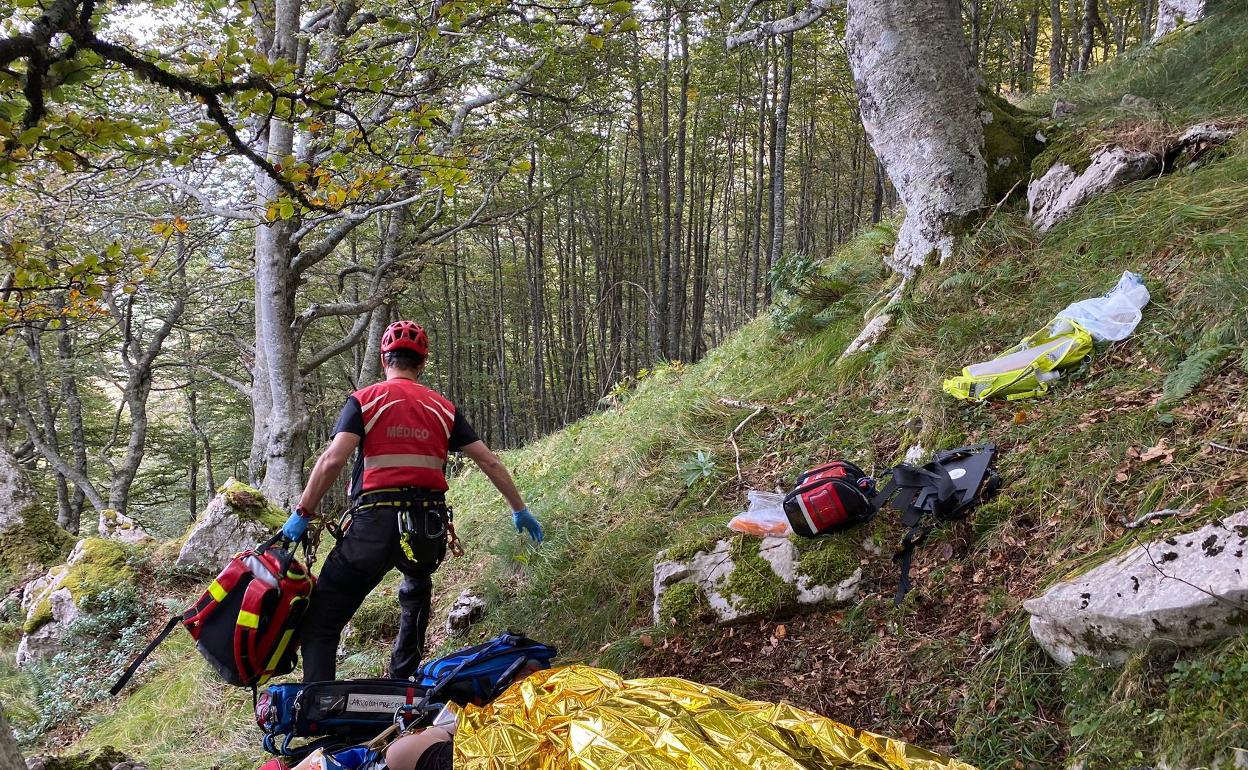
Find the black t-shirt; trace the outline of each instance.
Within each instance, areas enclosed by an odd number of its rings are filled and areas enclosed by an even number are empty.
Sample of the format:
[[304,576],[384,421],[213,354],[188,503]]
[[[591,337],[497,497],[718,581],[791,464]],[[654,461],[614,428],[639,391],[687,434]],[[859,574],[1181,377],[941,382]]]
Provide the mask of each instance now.
[[[341,411],[333,430],[334,435],[345,432],[357,435],[361,441],[354,463],[350,493],[351,498],[357,497],[361,492],[363,471],[363,443],[366,436],[361,405],[354,396],[349,396]],[[464,416],[461,410],[456,408],[454,421],[448,441],[448,452],[459,452],[462,448],[480,440],[474,429]]]

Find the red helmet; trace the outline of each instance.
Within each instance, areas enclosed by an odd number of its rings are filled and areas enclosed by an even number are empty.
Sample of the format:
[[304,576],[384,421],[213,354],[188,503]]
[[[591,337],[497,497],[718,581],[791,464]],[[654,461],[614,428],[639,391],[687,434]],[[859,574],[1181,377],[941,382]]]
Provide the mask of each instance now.
[[411,321],[401,320],[393,323],[388,326],[383,334],[381,342],[381,352],[386,353],[400,349],[409,350],[423,356],[427,356],[429,348],[428,338],[422,326]]

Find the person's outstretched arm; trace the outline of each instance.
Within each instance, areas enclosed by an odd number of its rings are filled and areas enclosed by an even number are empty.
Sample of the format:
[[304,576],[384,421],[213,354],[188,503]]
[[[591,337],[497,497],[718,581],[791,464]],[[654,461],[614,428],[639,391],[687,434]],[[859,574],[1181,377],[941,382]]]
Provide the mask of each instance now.
[[479,440],[463,447],[460,451],[475,463],[504,497],[513,512],[525,509],[525,503],[509,472],[498,456],[483,442],[483,441]]
[[542,528],[534,515],[528,510],[520,493],[506,467],[498,457],[483,441],[478,440],[460,448],[461,452],[472,460],[482,471],[503,496],[511,507],[513,518],[517,531],[527,532],[535,542],[541,543],[544,536]]

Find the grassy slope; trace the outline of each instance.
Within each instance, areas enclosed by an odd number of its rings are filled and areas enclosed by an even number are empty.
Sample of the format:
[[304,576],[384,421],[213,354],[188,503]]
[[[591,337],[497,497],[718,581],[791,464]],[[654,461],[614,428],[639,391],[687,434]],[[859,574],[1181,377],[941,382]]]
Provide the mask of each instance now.
[[[506,458],[548,528],[548,542],[536,553],[510,530],[497,496],[479,474],[469,474],[456,487],[457,518],[470,555],[443,568],[440,597],[446,605],[462,585],[479,584],[490,598],[486,628],[519,627],[562,647],[565,659],[594,660],[630,673],[677,672],[750,695],[793,700],[848,722],[956,752],[983,767],[1048,767],[1077,754],[1096,767],[1117,767],[1170,750],[1195,760],[1248,741],[1248,641],[1236,640],[1176,659],[1135,660],[1123,670],[1084,665],[1062,673],[1030,641],[1019,602],[1048,582],[1132,543],[1117,521],[1166,506],[1192,508],[1184,527],[1248,505],[1241,456],[1207,450],[1205,443],[1248,444],[1248,408],[1241,399],[1248,366],[1248,141],[1241,139],[1204,168],[1143,182],[1093,202],[1041,240],[1029,232],[1014,209],[1000,210],[947,265],[926,271],[908,292],[892,335],[869,353],[838,360],[887,279],[878,264],[889,230],[871,231],[818,266],[772,318],[757,320],[695,366],[668,365],[642,379],[617,408],[593,415]],[[886,469],[916,440],[931,448],[974,439],[998,442],[1007,488],[968,525],[940,532],[916,560],[916,593],[900,611],[888,606],[895,576],[886,556],[866,560],[868,595],[857,609],[784,618],[789,633],[779,640],[773,619],[732,629],[649,629],[651,568],[655,551],[717,537],[750,488],[773,487],[819,459],[845,455],[870,468]],[[165,648],[128,699],[86,718],[94,727],[76,745],[119,744],[157,768],[258,766],[261,756],[245,696],[213,685],[184,640]],[[1248,116],[1243,41],[1248,35],[1248,13],[1179,34],[1167,47],[1130,56],[1064,91],[1085,109],[1071,121],[1091,137],[1142,121],[1114,107],[1126,91],[1156,100],[1146,129],[1155,133],[1198,118]],[[1069,301],[1104,292],[1124,269],[1144,271],[1154,298],[1139,329],[1041,401],[968,408],[940,394],[940,379],[1040,326]],[[1194,374],[1211,349],[1221,353],[1190,396],[1169,404],[1157,404],[1171,372]],[[368,634],[344,667],[344,675],[374,673],[384,658],[384,642]],[[1126,462],[1127,448],[1152,446],[1164,437],[1175,451],[1173,464]],[[768,406],[739,433],[741,480],[728,435],[751,411],[723,404],[721,398]],[[29,705],[19,679],[0,670],[0,692],[20,718]],[[899,531],[883,516],[870,535],[887,548]],[[686,485],[687,467],[700,449],[710,457],[696,483]],[[375,603],[378,617],[394,611],[392,588]]]
[[[643,381],[621,406],[590,417],[507,458],[549,526],[549,541],[535,554],[504,530],[497,499],[480,476],[469,476],[456,492],[461,529],[472,546],[471,564],[450,566],[443,583],[478,582],[490,595],[490,626],[527,628],[577,657],[602,660],[631,672],[689,670],[746,694],[789,697],[868,727],[952,747],[982,767],[1050,766],[1069,756],[1087,757],[1092,767],[1113,767],[1166,753],[1196,762],[1248,741],[1248,643],[1237,640],[1184,656],[1134,661],[1122,671],[1086,664],[1062,673],[1031,643],[1019,603],[1045,584],[1166,528],[1128,534],[1118,522],[1167,506],[1185,508],[1183,528],[1247,506],[1242,457],[1208,448],[1207,441],[1243,446],[1248,439],[1248,406],[1241,400],[1248,358],[1248,139],[1242,138],[1202,168],[1139,183],[1094,201],[1042,239],[1027,231],[1017,210],[999,211],[947,265],[926,271],[907,294],[894,333],[873,351],[837,361],[879,290],[877,232],[830,258],[802,289],[817,299],[786,302],[777,319],[758,320],[695,366],[665,368]],[[884,557],[867,564],[876,592],[858,610],[788,623],[834,640],[842,676],[820,673],[817,659],[802,665],[815,683],[777,688],[776,676],[803,676],[753,662],[773,625],[746,626],[725,643],[719,631],[669,629],[664,652],[647,650],[652,555],[672,543],[702,541],[743,504],[743,489],[771,487],[817,459],[841,455],[882,470],[917,440],[930,449],[970,440],[998,442],[1007,486],[999,500],[981,510],[969,531],[944,532],[953,557],[943,563],[939,543],[924,550],[916,598],[899,613],[886,607],[893,577]],[[1091,143],[1105,133],[1155,136],[1199,119],[1248,116],[1248,16],[1237,13],[1181,33],[1165,47],[1133,55],[1063,91],[1083,109],[1070,121]],[[940,394],[940,379],[1041,326],[1069,301],[1105,292],[1125,268],[1143,272],[1154,297],[1133,337],[1097,353],[1092,363],[1041,401],[968,408]],[[738,483],[729,433],[749,411],[723,405],[720,398],[768,405],[739,436],[744,481]],[[687,489],[682,468],[700,449],[714,458],[714,471]],[[1165,465],[1128,460],[1127,449],[1152,447],[1165,439],[1175,458]],[[1144,115],[1118,109],[1124,92],[1151,98],[1158,108]],[[861,693],[845,688],[844,673],[864,658],[879,665],[856,671]],[[1160,402],[1195,380],[1190,396]],[[709,655],[736,662],[735,667],[697,661]]]

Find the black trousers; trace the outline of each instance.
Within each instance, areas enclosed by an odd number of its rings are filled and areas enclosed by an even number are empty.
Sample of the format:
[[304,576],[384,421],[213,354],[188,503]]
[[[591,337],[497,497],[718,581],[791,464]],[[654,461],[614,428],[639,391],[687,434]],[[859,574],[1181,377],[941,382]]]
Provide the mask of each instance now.
[[[302,632],[304,682],[335,680],[336,676],[336,654],[343,630],[368,595],[392,569],[399,569],[404,577],[399,596],[401,611],[400,631],[393,646],[389,675],[395,678],[407,678],[415,674],[423,656],[431,603],[432,575],[446,555],[445,503],[435,500],[408,500],[357,509],[344,535],[335,545],[326,560],[312,594]],[[405,515],[416,525],[409,528],[409,554],[401,542],[399,521]]]

